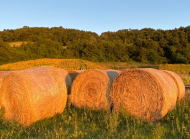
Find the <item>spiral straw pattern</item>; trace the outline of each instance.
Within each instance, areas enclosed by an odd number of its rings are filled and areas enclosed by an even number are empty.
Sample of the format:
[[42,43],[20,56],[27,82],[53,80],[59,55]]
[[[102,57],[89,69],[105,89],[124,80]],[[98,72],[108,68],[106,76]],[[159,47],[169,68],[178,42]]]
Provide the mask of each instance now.
[[78,75],[72,84],[71,93],[69,97],[70,98],[70,102],[77,107],[87,107],[96,110],[104,109],[106,110],[110,109],[111,102],[110,93],[111,85],[113,81],[119,73],[115,72],[117,71],[99,70],[87,70]]
[[154,69],[133,69],[129,70],[126,70],[117,77],[113,83],[112,87],[111,96],[113,102],[114,108],[116,111],[120,111],[123,109],[132,115],[136,117],[153,121],[161,118],[165,116],[167,112],[173,109],[176,103],[177,97],[177,88],[175,83],[173,79],[166,73],[165,72]]

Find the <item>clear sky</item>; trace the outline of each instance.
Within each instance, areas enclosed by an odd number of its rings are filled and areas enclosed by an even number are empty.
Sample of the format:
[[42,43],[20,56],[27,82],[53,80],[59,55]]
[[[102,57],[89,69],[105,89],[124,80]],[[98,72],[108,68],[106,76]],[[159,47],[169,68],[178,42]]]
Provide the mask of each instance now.
[[140,29],[144,28],[163,29],[171,29],[178,28],[181,26],[185,27],[190,25],[190,0],[0,0],[0,32],[4,29],[13,29],[22,28],[23,26],[36,27],[57,27],[61,26],[64,28],[70,28],[82,30],[95,32],[99,34],[99,36],[102,32],[111,31],[116,31],[122,29]]

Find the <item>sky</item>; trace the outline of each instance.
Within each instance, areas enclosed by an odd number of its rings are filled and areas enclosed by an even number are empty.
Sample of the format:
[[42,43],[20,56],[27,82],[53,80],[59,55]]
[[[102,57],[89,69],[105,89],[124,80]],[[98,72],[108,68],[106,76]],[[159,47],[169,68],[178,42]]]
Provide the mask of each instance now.
[[161,29],[165,30],[178,28],[182,26],[183,27],[190,26],[190,0],[0,0],[0,31],[3,31],[5,29],[16,29],[24,27],[22,26],[37,27],[58,27],[69,28],[87,31],[95,32],[99,35],[104,32],[110,31],[114,32],[123,29],[141,29],[146,28]]

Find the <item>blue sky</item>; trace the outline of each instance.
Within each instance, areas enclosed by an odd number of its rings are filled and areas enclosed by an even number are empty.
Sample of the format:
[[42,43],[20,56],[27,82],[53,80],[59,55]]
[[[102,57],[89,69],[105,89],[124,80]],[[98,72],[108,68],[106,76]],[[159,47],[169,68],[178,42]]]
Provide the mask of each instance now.
[[99,34],[99,36],[102,32],[111,31],[116,31],[122,29],[140,29],[144,28],[165,29],[163,30],[170,29],[178,28],[181,26],[185,27],[190,25],[190,0],[0,0],[0,32],[4,29],[13,29],[22,28],[23,26],[36,27],[57,27],[61,26],[65,28],[70,28],[82,30],[95,32]]

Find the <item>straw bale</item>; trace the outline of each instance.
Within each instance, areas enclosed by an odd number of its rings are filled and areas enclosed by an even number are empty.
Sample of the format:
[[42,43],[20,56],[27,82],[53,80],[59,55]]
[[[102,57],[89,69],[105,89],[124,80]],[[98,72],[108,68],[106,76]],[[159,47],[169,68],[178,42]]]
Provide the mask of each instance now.
[[3,82],[5,78],[9,72],[10,71],[0,71],[0,89],[1,87]]
[[87,70],[78,75],[72,84],[71,93],[69,97],[71,103],[77,107],[86,107],[95,110],[105,109],[106,110],[110,109],[111,102],[110,93],[111,85],[114,79],[118,76],[119,72],[106,70]]
[[77,76],[81,73],[85,71],[86,70],[74,70],[72,71],[68,71],[69,74],[71,78],[71,83],[72,81],[70,88],[68,90],[68,95],[70,95],[71,91],[71,87],[73,82]]
[[68,71],[69,75],[70,74],[72,81],[73,82],[78,75],[83,72],[87,70],[74,70],[72,71]]
[[0,109],[1,111],[2,103],[2,99],[3,95],[1,91],[1,87],[4,80],[9,72],[7,71],[0,71]]
[[51,67],[38,67],[40,68],[35,68],[18,71],[13,71],[9,73],[3,83],[2,87],[2,91],[5,95],[4,96],[4,100],[2,103],[5,108],[5,120],[15,120],[24,125],[24,126],[28,126],[34,122],[46,118],[51,117],[56,114],[62,113],[66,105],[67,97],[67,90],[66,83],[67,77],[68,72],[64,70]]
[[114,108],[118,112],[122,110],[126,111],[130,114],[136,117],[153,121],[159,119],[163,117],[167,114],[167,112],[173,109],[176,103],[177,99],[177,87],[173,79],[166,73],[162,71],[154,69],[148,68],[146,69],[130,69],[122,72],[115,80],[112,85],[111,96],[113,102]]
[[184,98],[185,96],[185,86],[181,78],[179,77],[181,76],[179,76],[174,72],[166,70],[162,70],[171,76],[174,80],[177,86],[178,90],[178,100],[180,100]]
[[49,68],[47,69],[49,69],[51,73],[58,82],[61,82],[64,78],[64,80],[66,84],[67,90],[67,94],[69,94],[71,89],[72,81],[72,79],[68,71],[63,69],[58,69],[54,70],[55,68],[50,66],[44,66]]

